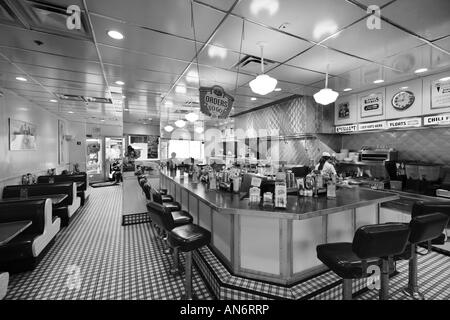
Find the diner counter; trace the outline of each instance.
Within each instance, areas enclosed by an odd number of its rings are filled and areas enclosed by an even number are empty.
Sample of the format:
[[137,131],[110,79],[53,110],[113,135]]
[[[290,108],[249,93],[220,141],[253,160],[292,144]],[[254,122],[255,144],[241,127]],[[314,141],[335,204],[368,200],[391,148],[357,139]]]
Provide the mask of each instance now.
[[325,270],[325,266],[317,259],[316,248],[319,244],[335,242],[351,242],[357,228],[364,225],[380,223],[380,204],[399,199],[397,194],[355,187],[337,189],[337,199],[327,199],[324,195],[317,197],[308,197],[288,196],[286,209],[250,205],[248,199],[241,199],[243,194],[235,194],[224,191],[208,190],[205,183],[193,183],[186,174],[182,180],[179,175],[171,176],[163,170],[160,175],[160,187],[167,189],[169,194],[186,210],[193,216],[193,222],[210,231],[212,236],[209,247],[223,264],[235,275],[288,286]]
[[162,172],[163,175],[177,184],[192,195],[210,206],[219,212],[230,214],[262,216],[268,217],[297,220],[301,220],[324,215],[331,214],[361,207],[378,204],[399,199],[399,195],[389,192],[379,191],[356,187],[348,188],[338,188],[336,191],[336,199],[328,199],[324,194],[317,197],[299,197],[295,195],[288,195],[286,208],[275,208],[272,206],[264,206],[261,204],[250,204],[248,197],[241,200],[242,194],[238,194],[220,190],[208,190],[206,184],[200,182],[196,183],[192,183],[192,179],[185,175],[183,179],[178,175],[172,177],[166,172]]

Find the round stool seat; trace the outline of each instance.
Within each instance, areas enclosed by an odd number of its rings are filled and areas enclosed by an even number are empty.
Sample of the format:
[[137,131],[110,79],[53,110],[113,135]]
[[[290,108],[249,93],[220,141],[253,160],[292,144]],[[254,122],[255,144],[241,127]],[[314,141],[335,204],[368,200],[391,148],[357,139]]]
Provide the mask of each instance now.
[[[363,265],[361,259],[352,251],[352,243],[330,243],[317,246],[317,256],[325,265],[342,278],[347,279],[352,279],[356,278],[367,277],[366,270],[363,270]],[[376,258],[371,259],[367,259],[367,265],[371,265],[374,264],[378,266],[380,259]]]
[[196,249],[206,245],[210,243],[211,233],[207,230],[197,225],[193,224],[182,225],[171,230],[168,235],[168,241],[171,246],[176,247],[181,251],[184,252],[192,251]]
[[163,205],[163,206],[170,211],[179,211],[181,210],[181,206],[177,203],[173,202],[165,202],[161,204]]
[[187,212],[183,210],[179,210],[181,211],[172,211],[171,213],[176,227],[183,225],[192,223],[193,219],[193,217]]
[[173,202],[174,200],[172,196],[170,195],[165,195],[161,194],[161,198],[164,204],[164,202]]

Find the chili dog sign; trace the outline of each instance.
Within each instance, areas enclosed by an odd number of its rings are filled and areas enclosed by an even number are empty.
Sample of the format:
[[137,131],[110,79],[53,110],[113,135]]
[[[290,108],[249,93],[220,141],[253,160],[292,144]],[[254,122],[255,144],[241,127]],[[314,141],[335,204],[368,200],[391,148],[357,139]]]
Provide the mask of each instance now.
[[200,95],[200,110],[202,113],[211,117],[223,118],[227,118],[231,110],[234,99],[231,95],[227,94],[222,87],[218,86],[214,86],[212,87],[202,87],[199,89]]
[[446,125],[450,124],[450,114],[446,114],[442,115],[433,116],[425,117],[424,119],[424,125]]

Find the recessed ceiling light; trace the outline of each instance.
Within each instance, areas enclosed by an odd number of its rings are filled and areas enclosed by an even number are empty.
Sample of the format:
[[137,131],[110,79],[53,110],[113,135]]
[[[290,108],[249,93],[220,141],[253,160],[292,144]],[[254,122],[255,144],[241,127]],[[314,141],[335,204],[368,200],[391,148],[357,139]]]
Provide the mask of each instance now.
[[450,77],[446,77],[439,79],[439,81],[444,81],[442,82],[449,81],[450,79]]
[[177,120],[175,123],[176,126],[180,128],[184,127],[186,124],[186,122],[185,121],[180,119],[181,120]]
[[408,86],[404,86],[399,88],[401,90],[405,90],[409,88]]
[[125,83],[123,81],[119,80],[114,82],[118,85],[124,85]]
[[352,91],[352,88],[346,88],[342,90],[345,92]]
[[429,70],[426,68],[420,68],[416,70],[413,72],[417,74],[426,72]]
[[108,36],[109,36],[114,39],[118,40],[122,40],[124,38],[123,34],[118,31],[114,30],[110,30],[107,32]]
[[173,102],[171,101],[166,101],[165,104],[165,106],[171,108],[169,107],[173,107]]
[[28,80],[26,78],[22,77],[18,76],[20,77],[16,77],[16,80],[25,82]]
[[168,125],[164,127],[164,129],[165,131],[170,132],[174,130],[174,128],[172,126]]
[[153,120],[151,119],[153,118],[148,118],[149,121]]
[[129,111],[129,109],[127,108],[125,108],[124,111]]
[[57,103],[55,102],[59,102],[55,99],[51,99],[50,102]]
[[195,127],[195,132],[200,134],[203,133],[204,130],[203,127],[197,127],[196,129]]
[[372,82],[375,84],[383,83],[385,81],[382,79],[378,79]]
[[198,114],[192,112],[188,114],[186,114],[185,118],[190,122],[194,122],[198,120],[199,118]]
[[252,101],[256,101],[258,99],[256,97],[252,97],[251,99]]
[[100,121],[104,122],[106,120],[102,119]]
[[73,114],[75,112],[71,111],[68,111],[69,114]]
[[176,85],[175,91],[176,93],[185,94],[187,91],[186,87],[182,85],[178,85],[177,87]]
[[275,88],[274,91],[278,92],[282,90],[281,88]]
[[124,95],[122,95],[122,99],[125,99],[127,97]]

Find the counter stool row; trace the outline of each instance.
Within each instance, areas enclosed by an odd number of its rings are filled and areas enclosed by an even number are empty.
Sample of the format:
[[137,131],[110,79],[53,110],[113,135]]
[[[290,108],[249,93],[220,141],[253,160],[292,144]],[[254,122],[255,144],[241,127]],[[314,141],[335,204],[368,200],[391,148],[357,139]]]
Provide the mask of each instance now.
[[352,279],[374,276],[373,272],[377,269],[370,266],[380,267],[380,278],[379,299],[384,300],[389,298],[389,275],[394,269],[394,262],[398,260],[409,260],[409,282],[403,292],[415,299],[425,299],[419,291],[417,279],[417,246],[421,244],[427,244],[429,253],[432,242],[443,241],[443,233],[449,222],[450,204],[417,202],[413,207],[412,214],[412,219],[409,224],[401,223],[387,223],[360,227],[355,234],[352,243],[330,243],[317,246],[317,257],[330,269],[343,279],[342,294],[344,300],[352,300]]
[[138,180],[148,201],[147,206],[148,211],[151,221],[159,231],[160,236],[169,245],[163,250],[166,254],[172,251],[173,255],[173,261],[170,271],[173,275],[179,273],[179,252],[186,252],[185,263],[185,294],[183,298],[188,299],[192,299],[192,255],[193,251],[210,243],[211,235],[209,231],[193,223],[193,217],[186,211],[181,209],[181,205],[173,200],[173,196],[167,195],[167,190],[157,190],[151,187],[145,176]]

